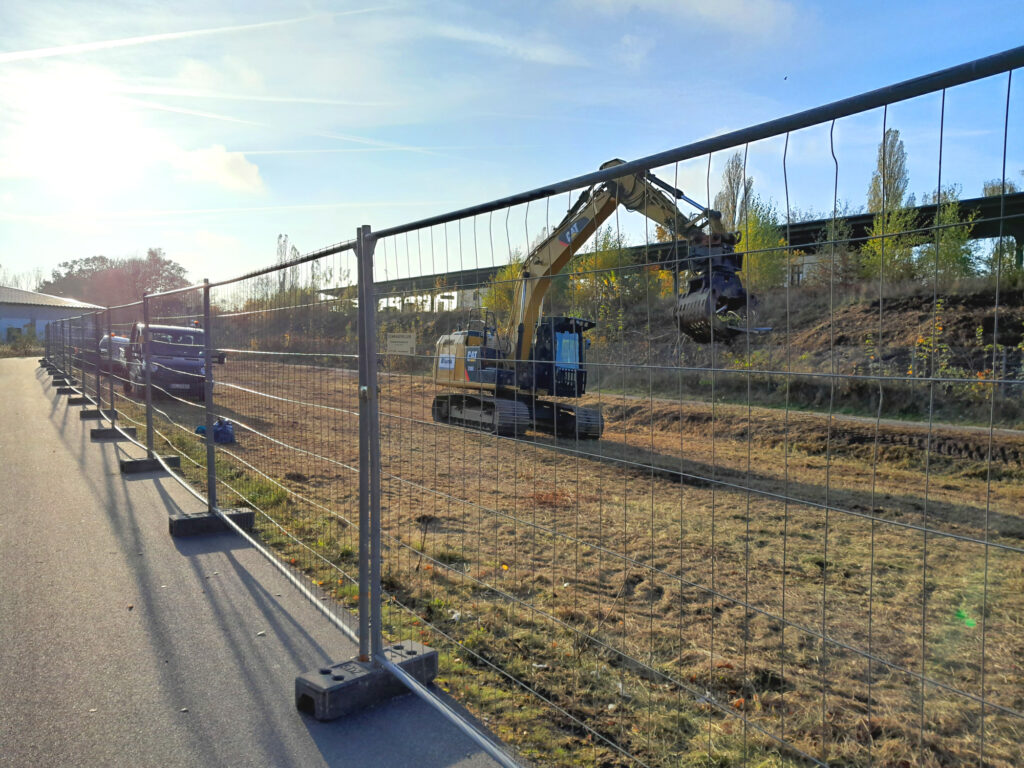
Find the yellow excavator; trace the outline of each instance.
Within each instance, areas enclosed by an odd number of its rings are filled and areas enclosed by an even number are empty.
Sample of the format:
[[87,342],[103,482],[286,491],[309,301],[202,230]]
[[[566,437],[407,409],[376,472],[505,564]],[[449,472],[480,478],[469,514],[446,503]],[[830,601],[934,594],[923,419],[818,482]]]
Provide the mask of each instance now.
[[[505,435],[521,435],[531,428],[568,438],[597,439],[603,432],[603,419],[599,410],[564,402],[557,398],[580,398],[586,391],[585,332],[596,325],[592,320],[541,315],[543,301],[554,279],[619,205],[649,217],[678,240],[678,261],[674,267],[689,272],[688,290],[677,299],[674,314],[681,332],[698,342],[728,341],[747,331],[745,315],[751,303],[737,274],[742,267],[742,255],[734,250],[740,234],[724,231],[720,213],[703,207],[649,172],[631,173],[593,186],[583,192],[556,228],[523,261],[516,284],[511,316],[500,331],[485,312],[484,319],[438,338],[433,365],[433,383],[446,389],[435,397],[432,407],[433,420]],[[690,218],[680,212],[673,199],[683,199],[700,211]],[[617,159],[602,164],[602,170],[625,164]]]

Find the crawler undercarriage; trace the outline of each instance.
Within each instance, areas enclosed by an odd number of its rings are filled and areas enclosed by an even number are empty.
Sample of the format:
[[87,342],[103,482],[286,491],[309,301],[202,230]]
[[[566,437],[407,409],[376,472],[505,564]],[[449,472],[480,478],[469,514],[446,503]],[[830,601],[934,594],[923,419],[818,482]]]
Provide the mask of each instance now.
[[435,422],[452,424],[506,436],[522,435],[532,429],[568,439],[599,439],[603,431],[603,418],[599,410],[558,402],[554,402],[523,396],[506,397],[459,393],[446,393],[435,396],[432,407],[432,415]]

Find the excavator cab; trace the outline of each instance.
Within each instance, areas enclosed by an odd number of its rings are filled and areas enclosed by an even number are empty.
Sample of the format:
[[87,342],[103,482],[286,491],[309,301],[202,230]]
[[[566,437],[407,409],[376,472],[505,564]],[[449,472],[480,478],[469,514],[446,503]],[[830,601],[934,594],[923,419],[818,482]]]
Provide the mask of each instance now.
[[593,321],[569,317],[545,317],[537,324],[530,361],[519,364],[517,379],[519,387],[557,397],[581,397],[586,391],[587,372],[584,366],[587,342],[583,334],[596,325]]

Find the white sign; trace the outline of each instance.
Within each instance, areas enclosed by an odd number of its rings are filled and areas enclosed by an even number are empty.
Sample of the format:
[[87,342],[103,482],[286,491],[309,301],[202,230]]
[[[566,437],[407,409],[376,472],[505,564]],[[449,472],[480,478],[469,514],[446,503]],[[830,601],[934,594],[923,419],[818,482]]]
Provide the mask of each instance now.
[[386,354],[395,354],[414,355],[416,351],[416,333],[388,333],[386,340]]
[[455,366],[455,354],[440,354],[439,357],[438,366],[440,370],[454,370]]

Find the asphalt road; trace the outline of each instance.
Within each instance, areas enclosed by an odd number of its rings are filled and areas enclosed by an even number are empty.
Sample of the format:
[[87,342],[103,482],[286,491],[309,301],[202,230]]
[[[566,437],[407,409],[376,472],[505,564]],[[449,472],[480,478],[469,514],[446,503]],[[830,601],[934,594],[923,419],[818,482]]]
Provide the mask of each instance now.
[[166,518],[171,510],[199,511],[202,506],[170,477],[158,475],[121,476],[118,457],[143,455],[133,445],[90,442],[89,430],[96,422],[80,422],[78,407],[68,406],[33,359],[1,359],[0,364],[0,666],[0,766],[162,766],[425,766],[491,766],[496,764],[426,704],[409,694],[352,717],[323,724],[297,711],[293,703],[295,675],[354,655],[356,648],[305,601],[263,557],[233,533],[172,540]]

